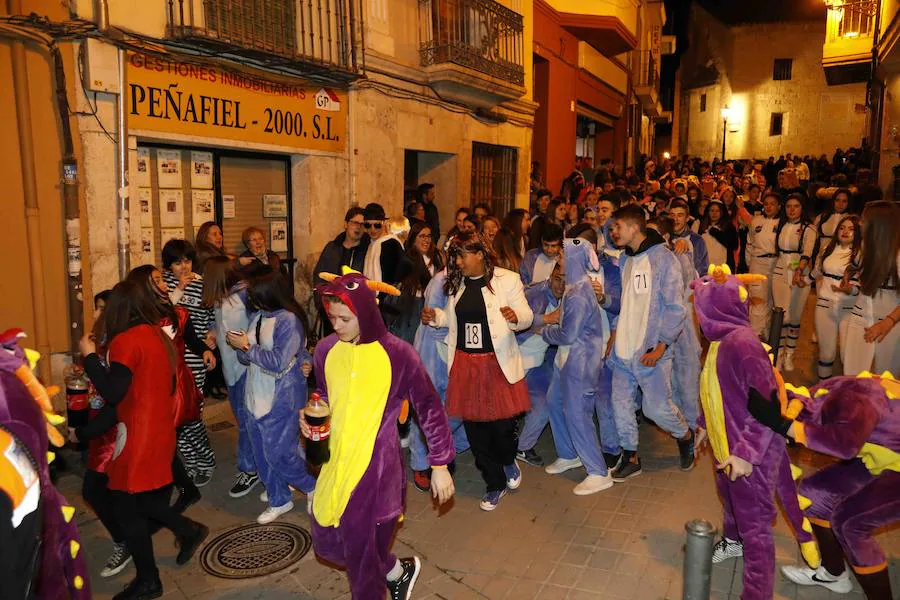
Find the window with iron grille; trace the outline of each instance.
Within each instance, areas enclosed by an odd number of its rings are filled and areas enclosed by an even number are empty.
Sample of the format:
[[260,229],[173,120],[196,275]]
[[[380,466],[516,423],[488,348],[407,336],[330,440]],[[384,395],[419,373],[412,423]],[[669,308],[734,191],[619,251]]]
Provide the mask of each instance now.
[[701,113],[706,111],[707,103],[707,93],[706,95],[705,93],[700,95],[700,111]]
[[777,112],[779,113],[771,113],[770,124],[770,136],[778,136],[782,135],[783,125],[783,113]]
[[505,216],[515,205],[516,182],[517,176],[517,148],[474,142],[472,148],[472,162],[471,201],[472,205],[483,202],[490,206],[494,214],[500,217]]
[[792,80],[792,64],[793,60],[789,58],[784,59],[774,59],[773,72],[773,80]]
[[284,56],[293,56],[296,52],[296,29],[295,0],[205,0],[207,34],[223,41],[241,46]]

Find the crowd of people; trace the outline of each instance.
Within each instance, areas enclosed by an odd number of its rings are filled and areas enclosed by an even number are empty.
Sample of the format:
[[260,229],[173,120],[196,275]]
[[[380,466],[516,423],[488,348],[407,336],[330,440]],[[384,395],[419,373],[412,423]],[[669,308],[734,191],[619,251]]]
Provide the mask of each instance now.
[[[345,462],[350,473],[314,470],[306,461],[301,439],[311,431],[302,417],[311,375],[319,392],[348,402],[379,387],[356,388],[352,379],[378,363],[396,375],[380,406],[392,416],[393,441],[383,439],[382,415],[366,414],[371,432],[370,458],[408,447],[414,487],[444,501],[452,494],[453,455],[470,450],[486,486],[478,506],[490,512],[523,483],[523,464],[540,467],[549,475],[584,469],[574,495],[594,494],[642,474],[637,425],[643,417],[673,436],[681,470],[692,470],[704,432],[700,403],[702,339],[692,307],[691,284],[714,268],[759,275],[749,285],[749,321],[758,339],[768,339],[772,307],[785,311],[776,366],[790,377],[800,334],[815,336],[819,378],[832,377],[839,348],[843,374],[900,370],[900,206],[879,198],[861,169],[839,152],[832,161],[784,157],[778,161],[647,160],[622,170],[608,159],[595,168],[581,161],[556,195],[543,187],[538,164],[532,172],[531,207],[496,216],[486,204],[458,208],[450,228],[441,228],[436,187],[422,183],[398,215],[389,217],[382,205],[353,206],[346,212],[342,231],[322,250],[313,273],[317,311],[308,315],[295,300],[291,283],[259,229],[250,228],[241,236],[248,251],[237,257],[226,252],[218,224],[203,224],[195,241],[170,240],[162,250],[162,267],[140,266],[114,288],[97,296],[96,328],[82,342],[86,372],[92,383],[92,420],[69,433],[71,441],[90,441],[84,495],[116,545],[101,576],[115,575],[133,558],[138,575],[116,599],[157,597],[163,591],[153,556],[152,531],[170,527],[180,544],[179,565],[189,560],[209,531],[183,514],[213,477],[216,463],[201,417],[207,375],[226,391],[238,425],[237,473],[229,495],[241,498],[263,483],[261,523],[268,523],[293,509],[294,490],[305,493],[319,553],[347,566],[354,598],[383,597],[384,589],[372,591],[372,568],[394,598],[408,598],[420,567],[418,560],[395,560],[384,547],[375,558],[350,552],[361,544],[336,535],[353,485],[401,485],[386,468],[369,481],[357,467],[358,451],[341,444],[342,431],[354,430],[343,415],[333,426],[334,462]],[[360,284],[377,282],[377,325],[365,319]],[[723,538],[716,547],[715,562],[742,555],[741,540]],[[373,521],[371,548],[388,545],[398,514],[389,513],[390,531]],[[556,456],[547,460],[536,450],[537,439],[549,424]],[[814,332],[800,331],[809,293],[816,293]],[[407,343],[410,353],[385,339],[386,331]],[[338,363],[346,367],[341,383],[329,378]],[[361,348],[378,340],[388,357]],[[401,369],[395,355],[415,366]],[[358,356],[340,344],[360,346]]]

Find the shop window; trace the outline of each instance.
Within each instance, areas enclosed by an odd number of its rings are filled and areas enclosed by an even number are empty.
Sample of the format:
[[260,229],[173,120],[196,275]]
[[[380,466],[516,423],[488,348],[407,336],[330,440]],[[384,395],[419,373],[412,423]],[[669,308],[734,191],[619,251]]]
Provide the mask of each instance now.
[[705,93],[700,95],[700,112],[706,112],[707,102],[707,93],[706,95]]
[[773,80],[792,80],[792,59],[788,58],[786,59],[774,59],[773,70]]
[[515,205],[515,201],[517,166],[517,148],[473,142],[472,155],[471,205],[483,202],[490,206],[495,215],[501,218],[507,214]]
[[771,113],[770,124],[770,136],[778,136],[782,135],[783,123],[783,113]]

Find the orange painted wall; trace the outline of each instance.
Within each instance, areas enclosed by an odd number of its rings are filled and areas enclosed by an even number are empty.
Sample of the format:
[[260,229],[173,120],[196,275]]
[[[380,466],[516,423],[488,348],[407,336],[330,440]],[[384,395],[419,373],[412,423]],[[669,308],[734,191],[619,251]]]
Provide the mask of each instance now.
[[[51,60],[44,50],[33,43],[26,43],[26,49],[41,229],[40,239],[32,242],[41,244],[42,252],[49,342],[52,352],[66,352],[69,347],[65,237],[61,177],[62,140],[60,135]],[[0,299],[0,331],[9,327],[22,327],[29,335],[28,346],[36,347],[32,292],[26,240],[24,200],[12,74],[11,45],[8,39],[0,39],[0,122],[4,125],[0,138],[0,179],[3,191],[0,197],[0,223],[2,227],[0,238]],[[47,16],[56,22],[70,18],[62,2],[50,0],[32,0],[26,9]],[[76,76],[71,45],[63,43],[61,47],[68,81],[70,102],[74,108],[72,92]],[[72,118],[73,134],[76,139],[76,157],[80,154],[77,129]]]

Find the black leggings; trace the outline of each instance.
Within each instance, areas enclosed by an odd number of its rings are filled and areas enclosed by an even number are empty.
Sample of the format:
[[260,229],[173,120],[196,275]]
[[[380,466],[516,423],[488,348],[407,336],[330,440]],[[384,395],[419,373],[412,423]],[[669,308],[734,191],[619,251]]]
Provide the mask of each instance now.
[[155,581],[160,578],[155,562],[151,535],[152,521],[158,522],[173,532],[177,538],[183,538],[191,534],[194,530],[196,523],[172,510],[169,504],[172,486],[168,485],[159,489],[136,493],[130,493],[114,490],[110,491],[115,517],[119,524],[126,544],[133,558],[137,572],[137,579],[141,581]]
[[109,478],[106,474],[88,469],[85,473],[83,482],[82,493],[83,497],[106,529],[115,543],[124,543],[124,538],[121,527],[115,516],[112,494],[108,487]]
[[503,467],[514,464],[517,449],[516,428],[516,419],[511,418],[494,421],[482,422],[464,421],[463,425],[474,456],[477,468],[481,471],[488,492],[506,489],[506,477]]

